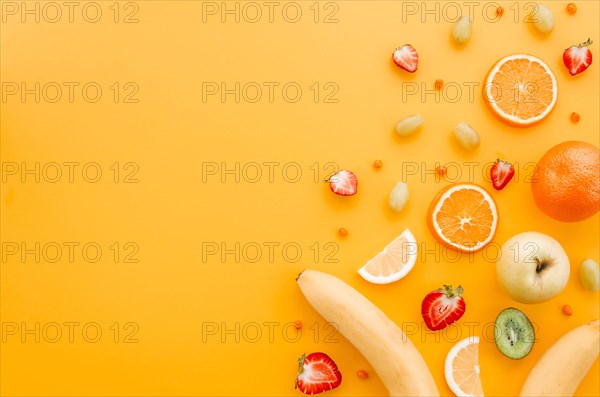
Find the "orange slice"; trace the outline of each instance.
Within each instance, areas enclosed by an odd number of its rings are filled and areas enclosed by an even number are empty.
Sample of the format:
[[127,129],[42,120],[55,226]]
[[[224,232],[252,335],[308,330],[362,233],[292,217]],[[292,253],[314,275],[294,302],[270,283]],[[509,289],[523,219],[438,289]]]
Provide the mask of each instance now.
[[449,387],[458,396],[484,396],[480,375],[480,370],[478,357],[479,337],[471,337],[463,340],[459,342],[451,349],[446,358],[445,365],[445,377]]
[[407,275],[414,266],[416,262],[417,252],[417,244],[415,238],[408,228],[403,233],[386,246],[383,250],[367,262],[362,268],[358,270],[359,275],[369,282],[376,284],[387,284],[398,280]]
[[540,59],[530,55],[522,54],[516,54],[502,58],[491,68],[484,82],[484,99],[488,107],[496,117],[507,124],[516,127],[527,127],[538,123],[547,117],[554,107],[557,99],[557,83],[554,75],[546,63]]
[[451,185],[441,190],[431,203],[427,220],[431,232],[441,244],[462,252],[474,252],[481,249],[493,239],[496,230],[498,221],[498,214],[494,200],[485,189],[477,185],[464,183]]

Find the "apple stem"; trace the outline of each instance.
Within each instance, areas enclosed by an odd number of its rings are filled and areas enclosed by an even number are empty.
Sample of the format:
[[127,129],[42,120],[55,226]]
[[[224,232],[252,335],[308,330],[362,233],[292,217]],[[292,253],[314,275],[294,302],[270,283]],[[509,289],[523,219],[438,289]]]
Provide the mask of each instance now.
[[542,261],[540,262],[539,258],[536,258],[536,260],[538,263],[536,267],[536,273],[538,274],[541,272],[548,266],[547,263],[546,263]]

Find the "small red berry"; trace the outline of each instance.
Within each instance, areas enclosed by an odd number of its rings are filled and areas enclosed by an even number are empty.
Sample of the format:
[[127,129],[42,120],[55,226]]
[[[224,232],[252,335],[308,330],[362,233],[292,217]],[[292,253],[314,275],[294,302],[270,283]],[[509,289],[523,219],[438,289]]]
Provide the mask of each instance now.
[[295,329],[300,330],[302,328],[302,324],[301,321],[295,321],[294,325]]
[[441,90],[443,86],[443,80],[439,79],[437,79],[434,84],[434,88],[437,90]]
[[363,379],[367,379],[369,376],[367,371],[363,370],[358,370],[356,374],[358,378]]
[[577,6],[573,3],[569,3],[568,5],[567,3],[566,9],[568,13],[568,14],[573,15],[577,12]]
[[373,167],[377,169],[381,168],[383,164],[381,160],[375,160],[373,164]]
[[340,228],[338,231],[339,235],[343,237],[346,237],[348,235],[348,231],[344,228]]
[[503,7],[499,7],[496,9],[496,13],[497,17],[502,17],[502,16],[504,13],[504,9]]
[[440,176],[443,177],[446,175],[447,171],[446,167],[442,165],[437,164],[435,168],[436,173]]
[[580,115],[578,113],[574,112],[572,112],[570,116],[570,120],[574,123],[576,123],[580,121]]
[[571,316],[573,313],[573,311],[570,305],[564,305],[562,308],[563,313],[568,316]]

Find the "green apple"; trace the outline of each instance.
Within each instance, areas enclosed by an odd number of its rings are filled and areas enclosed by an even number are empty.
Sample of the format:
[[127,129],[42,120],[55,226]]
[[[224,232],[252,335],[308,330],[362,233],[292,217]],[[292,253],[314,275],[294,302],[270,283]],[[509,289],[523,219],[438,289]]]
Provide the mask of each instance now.
[[525,232],[516,235],[507,240],[502,247],[496,266],[497,277],[500,284],[507,294],[517,302],[529,304],[544,302],[556,296],[565,289],[570,273],[570,263],[567,255],[560,243],[553,238],[545,234],[537,232]]

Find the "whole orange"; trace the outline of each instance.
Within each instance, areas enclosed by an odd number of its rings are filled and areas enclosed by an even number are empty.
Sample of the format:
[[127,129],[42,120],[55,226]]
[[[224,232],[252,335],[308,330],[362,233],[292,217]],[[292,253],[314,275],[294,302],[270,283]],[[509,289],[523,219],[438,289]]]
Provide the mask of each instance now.
[[559,144],[548,150],[538,162],[538,166],[532,180],[532,190],[534,199],[538,207],[547,215],[562,222],[574,222],[586,219],[597,213],[600,208],[600,150],[595,146],[586,142],[574,141],[568,141]]

